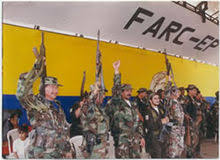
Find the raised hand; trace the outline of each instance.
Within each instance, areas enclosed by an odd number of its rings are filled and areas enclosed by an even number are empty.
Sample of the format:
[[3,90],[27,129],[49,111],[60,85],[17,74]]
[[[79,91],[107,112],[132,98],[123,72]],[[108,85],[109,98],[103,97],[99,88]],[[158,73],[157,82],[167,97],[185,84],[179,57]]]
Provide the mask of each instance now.
[[113,67],[115,71],[115,74],[119,73],[120,61],[119,59],[117,62],[116,60],[113,64]]

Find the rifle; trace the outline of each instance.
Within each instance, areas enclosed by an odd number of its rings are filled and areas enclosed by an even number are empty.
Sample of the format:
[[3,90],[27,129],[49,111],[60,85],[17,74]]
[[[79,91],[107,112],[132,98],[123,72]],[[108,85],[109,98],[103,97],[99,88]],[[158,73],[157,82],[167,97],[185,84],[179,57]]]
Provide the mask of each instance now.
[[[42,34],[42,38],[40,48],[40,54],[44,57],[46,57],[45,51],[44,40],[44,32],[42,32],[41,36]],[[46,65],[44,65],[44,67],[41,77],[41,81],[42,85],[44,86],[45,82],[45,78],[47,75],[46,69]],[[42,87],[41,86],[42,90],[41,88],[40,92],[44,97],[45,95],[45,91],[44,87]]]
[[[167,135],[170,133],[171,129],[172,125],[173,127],[173,122],[169,122],[165,124],[163,124],[163,125],[159,135],[158,140],[159,141],[163,143],[166,136]],[[167,102],[166,100],[164,104],[165,108],[165,118],[168,114],[168,109],[166,103]]]
[[[45,51],[44,38],[44,32],[42,32],[41,35],[41,41],[40,50],[40,54],[39,54],[37,49],[35,46],[33,49],[34,54],[37,59],[39,58],[43,58],[46,57]],[[44,96],[45,96],[45,91],[44,87],[45,81],[45,77],[47,76],[46,69],[46,65],[44,65],[43,71],[41,75],[40,74],[41,80],[40,88],[39,90],[41,95]],[[42,63],[45,61],[41,61]]]
[[97,35],[97,43],[96,58],[96,71],[95,75],[96,79],[96,84],[97,82],[100,86],[99,85],[100,89],[100,92],[103,93],[106,91],[107,91],[104,84],[103,71],[101,59],[101,53],[99,49],[100,33],[99,29]]
[[[170,133],[171,129],[172,126],[176,123],[178,122],[173,121],[175,122],[169,122],[166,124],[164,124],[160,133],[158,139],[160,142],[164,142],[164,138],[166,135]],[[170,74],[170,72],[171,72],[172,77],[174,85],[176,86],[176,84],[174,80],[174,76],[173,71],[171,65],[171,64],[168,59],[167,56],[167,55],[165,48],[163,54],[165,54],[165,61],[167,72],[167,76],[171,75]],[[167,110],[169,109],[168,106],[168,101],[166,98],[164,103],[165,113],[165,117],[168,116],[169,112],[168,114],[169,111]]]
[[167,76],[169,76],[171,71],[171,74],[173,81],[173,82],[176,87],[176,84],[174,80],[174,76],[171,64],[168,59],[167,56],[166,50],[165,48],[163,54],[165,54],[165,62],[167,70]]
[[83,74],[83,78],[81,86],[80,95],[80,101],[81,101],[88,96],[88,94],[86,90],[84,93],[84,89],[86,77],[86,73],[84,70]]
[[190,119],[188,118],[186,118],[187,124],[186,128],[187,127],[186,138],[185,142],[186,140],[186,144],[189,148],[191,145],[191,141],[190,128]]

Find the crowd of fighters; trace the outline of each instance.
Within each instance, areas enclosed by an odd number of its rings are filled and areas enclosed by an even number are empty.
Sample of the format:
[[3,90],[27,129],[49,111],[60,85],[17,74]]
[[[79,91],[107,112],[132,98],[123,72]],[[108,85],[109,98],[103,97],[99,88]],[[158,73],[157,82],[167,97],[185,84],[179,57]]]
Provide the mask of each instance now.
[[[45,95],[38,94],[34,95],[32,91],[33,84],[42,74],[45,63],[44,57],[38,57],[35,62],[32,68],[28,73],[24,73],[20,75],[16,96],[22,106],[26,109],[28,118],[32,128],[28,135],[28,146],[25,153],[25,158],[109,158],[109,150],[115,150],[115,158],[148,158],[146,157],[141,157],[141,152],[145,151],[149,154],[151,158],[181,158],[185,157],[190,158],[200,157],[200,141],[202,137],[206,136],[208,127],[207,123],[207,118],[211,118],[214,126],[213,133],[218,131],[218,98],[211,108],[209,104],[202,96],[198,88],[194,85],[190,85],[186,88],[179,88],[172,85],[171,77],[169,75],[167,84],[164,90],[161,89],[156,92],[142,88],[137,91],[139,95],[131,102],[132,88],[131,84],[121,84],[121,77],[123,73],[120,73],[120,61],[113,62],[114,75],[111,99],[108,100],[107,104],[103,107],[103,101],[105,97],[105,91],[101,91],[99,82],[92,85],[90,93],[82,95],[80,100],[71,109],[71,114],[72,122],[71,127],[66,121],[65,115],[61,106],[60,102],[56,100],[59,85],[56,77],[46,77],[42,86],[45,91]],[[114,142],[114,148],[109,148],[109,138],[110,134],[113,138]],[[184,89],[187,91],[187,96],[184,95]],[[82,141],[79,140],[82,136]]]

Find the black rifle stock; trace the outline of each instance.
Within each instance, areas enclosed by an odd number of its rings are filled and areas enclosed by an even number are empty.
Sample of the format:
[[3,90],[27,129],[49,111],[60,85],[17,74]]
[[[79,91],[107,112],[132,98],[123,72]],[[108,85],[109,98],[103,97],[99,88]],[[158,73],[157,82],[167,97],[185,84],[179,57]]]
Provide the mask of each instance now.
[[80,99],[82,102],[83,98],[86,98],[88,94],[86,90],[84,93],[84,89],[86,78],[86,73],[84,70],[83,75],[83,77],[81,86],[80,95]]

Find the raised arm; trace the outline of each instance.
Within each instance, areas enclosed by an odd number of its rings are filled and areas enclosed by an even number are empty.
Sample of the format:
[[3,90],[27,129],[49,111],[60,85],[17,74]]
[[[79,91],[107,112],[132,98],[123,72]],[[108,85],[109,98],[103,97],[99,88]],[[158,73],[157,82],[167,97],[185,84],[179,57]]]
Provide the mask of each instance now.
[[120,64],[120,60],[117,61],[113,63],[114,73],[113,85],[112,92],[112,97],[120,97],[121,95],[121,75],[119,71]]
[[19,101],[23,100],[24,99],[29,95],[33,94],[32,90],[33,86],[33,84],[36,80],[42,74],[44,66],[45,66],[45,57],[39,56],[36,60],[33,67],[32,68],[28,73],[22,73],[19,78],[17,88],[16,96]]

